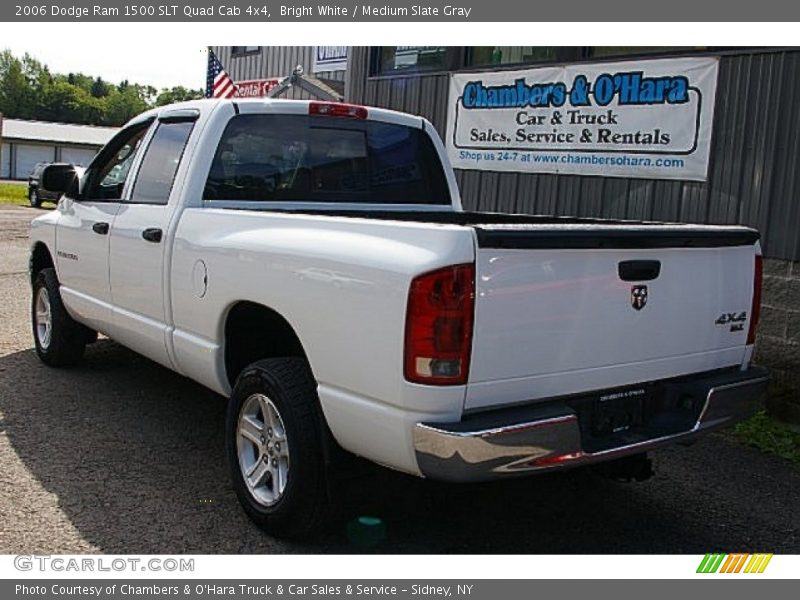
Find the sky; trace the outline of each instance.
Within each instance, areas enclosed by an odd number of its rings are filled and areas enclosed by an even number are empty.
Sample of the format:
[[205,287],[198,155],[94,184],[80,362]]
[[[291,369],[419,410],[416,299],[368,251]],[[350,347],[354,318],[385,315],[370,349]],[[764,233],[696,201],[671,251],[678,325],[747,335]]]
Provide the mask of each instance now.
[[[163,88],[178,85],[195,88],[204,88],[206,69],[206,46],[240,44],[263,45],[326,44],[334,45],[351,44],[377,45],[386,43],[454,45],[480,43],[486,45],[497,43],[505,45],[530,43],[531,25],[525,22],[500,24],[487,29],[484,23],[465,23],[458,26],[444,26],[440,23],[415,23],[413,27],[400,26],[396,23],[332,23],[314,22],[290,23],[150,23],[38,22],[34,23],[3,24],[0,39],[0,50],[10,48],[16,55],[28,52],[49,66],[52,72],[80,71],[116,83],[122,80]],[[590,46],[607,44],[648,45],[738,45],[744,40],[753,45],[793,44],[797,38],[796,23],[782,23],[754,29],[749,23],[729,23],[722,27],[710,27],[704,23],[683,23],[679,31],[664,26],[627,28],[622,26],[605,28],[592,23],[571,23],[536,29],[536,39],[541,45],[577,44]]]
[[[2,35],[4,39],[0,40],[0,51],[7,49],[19,57],[26,52],[48,66],[52,73],[81,72],[88,75],[97,76],[116,84],[126,79],[130,82],[153,86],[159,89],[180,85],[196,89],[205,87],[206,67],[206,45],[175,42],[174,38],[161,41],[155,40],[138,44],[133,49],[130,45],[116,43],[98,44],[96,38],[89,43],[72,40],[67,49],[61,38],[49,39],[38,36],[19,37]],[[137,24],[138,27],[147,28],[147,24]]]

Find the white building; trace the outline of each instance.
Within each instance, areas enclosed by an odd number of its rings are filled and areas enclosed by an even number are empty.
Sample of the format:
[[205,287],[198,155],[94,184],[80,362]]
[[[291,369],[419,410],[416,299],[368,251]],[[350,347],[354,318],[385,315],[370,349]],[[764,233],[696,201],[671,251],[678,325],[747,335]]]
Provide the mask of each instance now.
[[10,119],[3,119],[0,123],[0,179],[26,179],[37,162],[66,162],[86,166],[98,151],[116,132],[118,128]]

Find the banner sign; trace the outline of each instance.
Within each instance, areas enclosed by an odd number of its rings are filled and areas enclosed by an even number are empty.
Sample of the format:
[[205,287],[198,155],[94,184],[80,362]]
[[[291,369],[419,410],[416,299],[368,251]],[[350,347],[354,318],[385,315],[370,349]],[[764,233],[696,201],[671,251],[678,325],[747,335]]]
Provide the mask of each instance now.
[[239,81],[235,82],[236,90],[234,97],[244,98],[253,97],[265,97],[273,88],[279,84],[279,79],[275,78],[269,78],[271,79],[249,80]]
[[450,160],[455,168],[479,170],[612,176],[705,181],[707,176],[718,66],[717,57],[683,58],[558,66],[524,70],[452,74],[450,84],[446,141]]
[[313,73],[323,72],[340,71],[346,70],[347,65],[348,47],[344,46],[315,46],[314,51]]

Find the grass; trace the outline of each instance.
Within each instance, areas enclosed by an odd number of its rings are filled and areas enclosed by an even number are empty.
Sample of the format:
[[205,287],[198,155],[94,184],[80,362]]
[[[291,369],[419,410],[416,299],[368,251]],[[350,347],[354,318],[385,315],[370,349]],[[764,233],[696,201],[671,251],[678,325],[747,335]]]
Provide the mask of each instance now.
[[776,455],[789,460],[797,466],[800,466],[800,432],[795,431],[767,416],[765,412],[761,411],[751,418],[737,425],[734,429],[732,434],[740,442],[757,448],[761,451]]
[[27,187],[25,184],[9,183],[0,183],[0,204],[8,204],[20,206],[28,206]]

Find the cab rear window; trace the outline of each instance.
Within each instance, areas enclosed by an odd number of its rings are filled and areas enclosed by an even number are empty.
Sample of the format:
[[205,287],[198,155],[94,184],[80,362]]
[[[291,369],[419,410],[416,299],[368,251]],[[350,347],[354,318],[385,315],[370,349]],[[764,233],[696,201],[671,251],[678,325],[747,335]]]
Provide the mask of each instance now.
[[428,135],[416,128],[374,121],[325,116],[287,115],[240,115],[231,119],[220,140],[204,190],[204,200],[286,201],[387,204],[450,204],[447,184],[439,157]]

